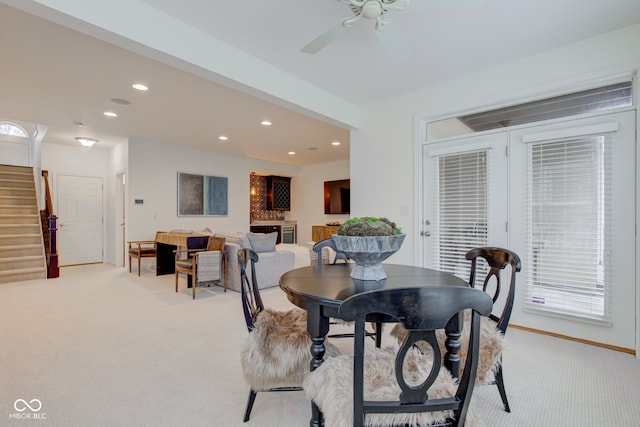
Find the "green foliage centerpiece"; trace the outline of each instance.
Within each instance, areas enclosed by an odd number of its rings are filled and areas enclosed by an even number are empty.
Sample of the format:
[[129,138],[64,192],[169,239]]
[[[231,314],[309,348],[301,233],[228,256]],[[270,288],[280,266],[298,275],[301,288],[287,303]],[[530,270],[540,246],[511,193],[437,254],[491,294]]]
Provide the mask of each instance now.
[[394,223],[386,218],[370,217],[358,217],[347,220],[332,237],[338,249],[346,254],[354,261],[356,265],[351,274],[351,278],[362,280],[373,280],[377,281],[386,279],[386,274],[381,263],[400,248],[405,237],[400,228]]

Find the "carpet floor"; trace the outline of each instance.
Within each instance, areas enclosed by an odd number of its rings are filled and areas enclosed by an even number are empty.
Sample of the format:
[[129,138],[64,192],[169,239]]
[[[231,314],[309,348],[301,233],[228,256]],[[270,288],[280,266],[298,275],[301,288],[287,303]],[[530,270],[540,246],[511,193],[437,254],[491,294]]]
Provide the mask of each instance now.
[[[195,301],[181,278],[179,293],[175,293],[173,276],[155,276],[147,265],[141,277],[108,265],[97,264],[62,268],[60,278],[0,284],[0,426],[223,426],[298,427],[308,425],[311,405],[301,392],[281,393],[259,393],[249,423],[241,422],[249,390],[240,372],[239,349],[247,334],[238,293],[217,287],[198,287]],[[503,357],[505,381],[512,409],[510,414],[504,412],[496,386],[476,387],[472,403],[487,426],[640,426],[640,406],[637,402],[640,380],[640,362],[632,355],[510,328],[507,334],[508,345]],[[262,291],[266,306],[285,310],[292,306],[278,287]]]

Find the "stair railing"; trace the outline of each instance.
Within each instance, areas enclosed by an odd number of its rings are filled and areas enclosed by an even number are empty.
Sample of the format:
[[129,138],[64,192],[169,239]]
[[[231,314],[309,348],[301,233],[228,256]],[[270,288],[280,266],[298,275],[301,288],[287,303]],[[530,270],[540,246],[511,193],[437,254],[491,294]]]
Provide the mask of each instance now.
[[53,206],[48,177],[48,171],[43,170],[42,175],[44,179],[45,187],[45,209],[41,217],[42,221],[45,246],[45,251],[47,258],[47,278],[55,278],[59,277],[59,272],[57,246],[57,217],[54,213]]

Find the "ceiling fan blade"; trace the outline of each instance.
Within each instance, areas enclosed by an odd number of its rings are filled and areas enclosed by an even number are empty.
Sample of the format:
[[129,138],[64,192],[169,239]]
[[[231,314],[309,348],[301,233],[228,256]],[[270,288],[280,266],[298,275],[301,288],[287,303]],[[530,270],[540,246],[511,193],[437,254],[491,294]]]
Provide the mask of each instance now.
[[435,11],[462,8],[468,8],[474,6],[480,6],[485,4],[487,0],[411,0],[410,4],[407,9],[413,12]]
[[304,53],[313,54],[317,53],[320,50],[336,39],[342,34],[348,30],[348,28],[344,26],[342,21],[340,21],[321,34],[301,49],[300,51]]
[[396,62],[400,62],[409,58],[413,53],[407,41],[393,21],[387,20],[382,31],[375,31],[376,36],[383,46],[383,47],[392,60]]

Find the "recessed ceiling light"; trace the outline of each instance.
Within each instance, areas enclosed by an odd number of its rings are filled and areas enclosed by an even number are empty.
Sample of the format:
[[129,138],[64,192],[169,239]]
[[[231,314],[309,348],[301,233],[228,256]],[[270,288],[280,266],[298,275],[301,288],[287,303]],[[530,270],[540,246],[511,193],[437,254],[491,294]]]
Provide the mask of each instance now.
[[132,103],[129,101],[124,99],[118,98],[112,98],[111,101],[118,104],[123,105],[129,105]]
[[271,126],[272,124],[271,122],[267,120],[264,120],[260,123],[264,126]]
[[339,146],[342,144],[338,141],[334,141],[330,144],[332,145],[335,146]]
[[145,84],[138,82],[138,83],[131,84],[133,88],[140,91],[145,91],[149,90],[148,86],[145,85]]
[[221,141],[227,141],[228,139],[228,137],[224,135],[221,135],[217,138]]
[[75,137],[75,139],[83,145],[83,146],[88,148],[95,144],[97,142],[99,142],[96,139],[83,137]]
[[297,153],[294,151],[289,151],[288,154],[290,155],[294,155]]
[[108,117],[117,117],[118,115],[117,113],[110,111],[105,111],[103,114]]

